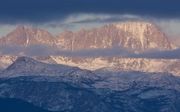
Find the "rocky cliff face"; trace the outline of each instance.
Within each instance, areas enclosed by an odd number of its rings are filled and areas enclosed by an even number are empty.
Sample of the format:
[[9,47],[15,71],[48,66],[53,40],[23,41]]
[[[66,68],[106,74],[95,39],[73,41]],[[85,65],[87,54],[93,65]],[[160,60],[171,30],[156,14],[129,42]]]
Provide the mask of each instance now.
[[[127,45],[127,47],[130,47],[129,44],[130,46],[131,44],[131,47],[131,48],[135,47],[134,48],[145,50],[146,49],[154,49],[159,48],[157,49],[164,50],[171,49],[172,47],[172,46],[166,35],[155,25],[151,23],[145,22],[124,22],[126,23],[121,23],[116,25],[116,27],[120,29],[127,33],[130,33],[130,35],[127,40],[128,40],[127,42],[129,45],[128,44]],[[138,43],[130,43],[128,41],[133,41],[133,40]]]
[[149,49],[169,50],[173,48],[172,44],[171,43],[163,32],[155,25],[151,23],[145,22],[141,22],[135,21],[137,22],[125,22],[123,23],[106,25],[100,28],[96,28],[89,30],[84,30],[84,29],[77,32],[66,31],[66,32],[61,33],[58,37],[59,43],[61,43],[64,48],[70,50],[74,51],[75,50],[94,49],[111,48],[116,47],[125,48],[129,50],[138,52],[142,52]]

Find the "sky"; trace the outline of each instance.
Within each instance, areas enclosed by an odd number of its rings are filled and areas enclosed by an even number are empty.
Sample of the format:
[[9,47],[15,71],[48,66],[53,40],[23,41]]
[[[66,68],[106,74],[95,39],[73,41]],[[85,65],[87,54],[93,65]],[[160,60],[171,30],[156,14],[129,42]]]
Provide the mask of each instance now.
[[81,28],[89,28],[101,26],[105,24],[124,21],[131,20],[141,20],[150,21],[155,23],[171,37],[174,38],[179,38],[180,33],[179,29],[180,29],[180,0],[0,0],[0,37],[5,35],[19,25],[31,25],[29,26],[44,28],[51,32],[51,33],[56,34],[64,30],[77,30]]

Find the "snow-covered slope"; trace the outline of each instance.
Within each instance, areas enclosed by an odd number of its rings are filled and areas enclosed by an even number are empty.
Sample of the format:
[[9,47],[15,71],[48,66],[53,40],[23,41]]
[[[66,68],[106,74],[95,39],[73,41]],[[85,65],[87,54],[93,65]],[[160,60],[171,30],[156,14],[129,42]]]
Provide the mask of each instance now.
[[19,57],[15,62],[2,72],[0,74],[0,98],[13,98],[22,100],[33,104],[47,110],[56,111],[65,111],[72,112],[76,111],[81,112],[111,112],[109,111],[117,112],[121,111],[132,112],[151,112],[152,110],[155,112],[167,111],[174,112],[178,112],[180,109],[178,105],[180,102],[180,81],[179,77],[173,76],[172,74],[164,73],[149,73],[130,71],[119,72],[117,71],[99,70],[101,69],[95,71],[83,70],[76,67],[72,67],[64,65],[50,64],[39,62],[31,58],[25,57]]
[[39,62],[31,58],[25,57],[19,57],[16,61],[7,68],[1,72],[0,73],[0,77],[6,77],[10,78],[11,77],[28,76],[58,76],[65,77],[65,80],[71,80],[75,81],[80,78],[83,80],[81,81],[85,81],[89,82],[85,79],[89,78],[90,79],[95,79],[98,77],[95,77],[93,73],[91,71],[79,69],[78,67],[72,67],[64,65],[51,64],[47,64],[45,63]]
[[[105,69],[111,71],[132,71],[151,72],[168,72],[178,76],[180,76],[180,60],[178,59],[159,59],[141,58],[131,58],[113,57],[74,57],[56,56],[45,56],[39,57],[41,56],[37,56],[32,58],[34,59],[41,62],[51,64],[61,64],[76,67],[78,67],[82,69],[92,70],[92,71],[100,69]],[[6,68],[14,62],[17,58],[18,57],[5,56],[1,56],[0,59],[0,65],[2,70]]]
[[122,111],[129,112],[152,112],[164,112],[162,111],[178,112],[180,109],[178,105],[180,102],[180,78],[167,74],[153,73],[153,74],[137,72],[113,72],[97,71],[96,74],[99,80],[90,79],[82,80],[81,78],[77,78],[76,81],[72,80],[68,80],[68,76],[63,78],[59,76],[27,76],[10,78],[6,78],[0,79],[0,98],[13,98],[20,99],[33,104],[47,110],[56,111],[62,111],[75,112],[73,111],[82,112],[111,112],[109,111],[116,112]]
[[178,59],[159,59],[133,58],[112,57],[71,57],[55,56],[51,56],[52,59],[58,64],[62,64],[71,66],[75,66],[79,67],[83,69],[93,70],[102,69],[106,69],[112,71],[133,71],[150,72],[168,72],[179,76],[180,74],[180,60]]

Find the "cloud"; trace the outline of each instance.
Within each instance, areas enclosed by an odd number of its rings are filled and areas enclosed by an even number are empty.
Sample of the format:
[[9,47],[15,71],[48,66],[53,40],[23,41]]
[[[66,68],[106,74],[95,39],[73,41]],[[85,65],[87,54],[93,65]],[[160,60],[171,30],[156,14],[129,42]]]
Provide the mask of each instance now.
[[45,29],[52,33],[52,34],[56,35],[62,32],[63,31],[67,30],[74,31],[78,31],[83,28],[86,29],[96,28],[101,27],[105,25],[113,23],[117,23],[130,20],[131,21],[139,21],[141,20],[150,22],[150,18],[145,18],[140,16],[134,15],[124,14],[124,15],[106,14],[76,14],[72,14],[62,21],[54,21],[45,23],[40,25],[36,24],[39,28]]
[[57,55],[70,56],[80,56],[85,57],[90,56],[94,57],[95,56],[113,56],[117,55],[122,56],[126,56],[130,53],[128,51],[124,49],[120,49],[119,47],[115,48],[103,49],[96,49],[84,50],[70,51],[66,50],[62,50],[58,48],[53,47],[44,45],[33,45],[25,47],[23,46],[14,45],[11,45],[7,46],[0,46],[0,55],[8,55],[25,56],[45,56],[54,55],[59,56]]
[[141,20],[145,18],[138,16],[134,15],[130,15],[126,14],[121,15],[105,14],[81,14],[77,16],[73,16],[73,15],[66,19],[66,22],[72,24],[76,23],[75,24],[91,23],[105,23],[118,22],[122,21],[135,20]]
[[144,53],[138,54],[130,54],[129,57],[140,58],[148,58],[153,59],[151,58],[156,59],[180,59],[180,49],[176,49],[174,50],[160,51],[149,51]]
[[91,57],[97,57],[101,56],[110,57],[116,56],[120,57],[133,58],[140,58],[159,59],[180,59],[180,49],[171,50],[167,51],[163,51],[149,50],[143,53],[137,54],[134,53],[124,48],[115,47],[113,48],[100,49],[82,50],[73,51],[61,50],[61,49],[48,46],[42,45],[32,45],[27,47],[19,46],[11,45],[13,46],[0,46],[0,55],[7,55],[26,56],[47,56],[51,55],[58,56],[70,56]]
[[155,19],[157,20],[154,20],[156,24],[158,24],[161,29],[163,29],[164,33],[165,31],[167,35],[168,33],[168,36],[173,37],[175,38],[180,37],[180,29],[179,31],[180,27],[180,19],[168,19],[170,20],[166,19],[160,19],[162,20]]
[[15,29],[17,27],[13,25],[0,25],[0,37],[4,36]]
[[23,56],[44,56],[51,55],[55,55],[55,54],[57,51],[57,49],[49,46],[43,45],[33,45],[25,47],[23,46],[15,45],[11,45],[5,46],[1,45],[0,48],[0,55],[8,55]]
[[67,17],[72,14],[79,14],[83,13],[90,14],[130,14],[143,16],[147,16],[161,18],[176,18],[180,16],[180,6],[179,8],[180,1],[178,0],[1,0],[0,3],[0,22],[3,23],[11,23],[11,24],[19,22],[22,23],[30,22],[31,23],[41,23],[58,20],[63,20]]

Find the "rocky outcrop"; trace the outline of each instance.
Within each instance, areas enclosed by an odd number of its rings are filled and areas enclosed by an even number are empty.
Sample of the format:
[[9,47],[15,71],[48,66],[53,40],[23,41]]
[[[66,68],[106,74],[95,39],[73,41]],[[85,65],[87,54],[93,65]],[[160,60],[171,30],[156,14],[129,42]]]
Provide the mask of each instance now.
[[55,42],[55,38],[48,32],[44,30],[36,28],[22,26],[18,26],[15,30],[11,32],[4,37],[0,39],[0,42],[1,46],[12,46],[12,45],[17,46],[28,47],[26,46],[36,45],[53,46],[54,46]]

